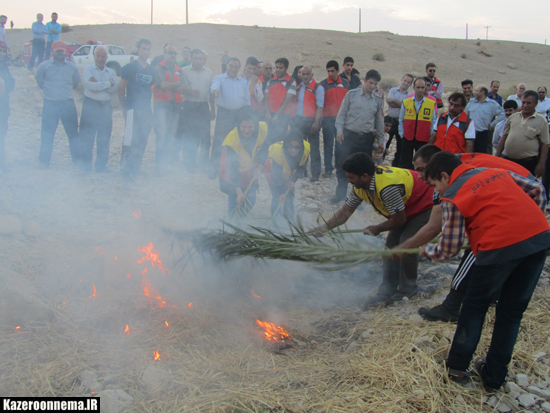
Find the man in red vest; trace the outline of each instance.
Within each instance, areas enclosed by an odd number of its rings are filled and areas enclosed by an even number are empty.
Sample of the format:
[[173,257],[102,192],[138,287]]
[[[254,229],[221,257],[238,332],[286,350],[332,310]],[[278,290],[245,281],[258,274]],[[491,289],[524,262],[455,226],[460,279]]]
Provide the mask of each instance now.
[[441,81],[435,76],[436,70],[436,65],[433,63],[428,63],[426,66],[426,72],[427,76],[431,79],[430,90],[429,94],[433,96],[436,99],[438,108],[442,108],[444,106],[442,101],[443,89],[443,85]]
[[417,78],[413,84],[415,95],[404,100],[400,110],[399,121],[399,133],[403,138],[401,145],[401,155],[398,165],[402,168],[412,169],[413,152],[417,151],[430,140],[431,132],[435,127],[437,120],[437,111],[436,102],[430,99],[425,98],[426,81],[422,78]]
[[296,82],[287,72],[289,65],[288,59],[284,58],[278,58],[275,62],[275,75],[268,82],[265,91],[264,97],[265,107],[265,117],[268,123],[268,143],[271,144],[283,139],[288,129],[290,122],[291,103],[296,93]]
[[183,105],[182,93],[189,89],[185,76],[182,76],[180,67],[176,64],[177,56],[177,50],[175,46],[167,43],[164,48],[164,60],[159,63],[155,68],[155,73],[153,89],[154,123],[154,128],[156,136],[156,148],[155,161],[157,172],[161,173],[165,173],[169,162],[177,161],[176,157],[179,153],[177,146],[176,135],[181,109]]
[[474,151],[475,133],[475,125],[473,120],[468,116],[464,110],[467,104],[465,96],[462,93],[456,92],[449,96],[449,110],[439,117],[436,130],[433,132],[429,143],[434,144],[442,150],[457,154],[462,153],[469,153]]
[[502,169],[486,168],[477,168],[464,164],[454,155],[447,151],[433,155],[426,168],[425,177],[441,196],[441,206],[443,214],[442,235],[437,245],[428,244],[423,250],[423,254],[430,259],[441,261],[448,259],[460,252],[466,234],[476,259],[471,280],[464,299],[452,345],[446,363],[451,379],[466,385],[470,380],[467,370],[480,339],[487,311],[495,292],[501,291],[496,310],[496,315],[491,343],[486,358],[480,357],[475,360],[474,368],[481,377],[482,384],[488,391],[496,391],[504,383],[524,312],[528,305],[541,273],[546,259],[546,252],[550,247],[550,227],[543,212],[546,205],[546,196],[542,184]]
[[[336,130],[335,121],[343,100],[349,88],[349,84],[347,79],[342,77],[338,74],[339,68],[338,62],[334,60],[330,60],[326,65],[328,77],[320,83],[325,92],[324,97],[324,103],[322,115],[323,141],[324,153],[325,177],[329,177],[334,169],[333,164],[333,153],[336,135]],[[337,159],[339,146],[337,144],[334,158]]]

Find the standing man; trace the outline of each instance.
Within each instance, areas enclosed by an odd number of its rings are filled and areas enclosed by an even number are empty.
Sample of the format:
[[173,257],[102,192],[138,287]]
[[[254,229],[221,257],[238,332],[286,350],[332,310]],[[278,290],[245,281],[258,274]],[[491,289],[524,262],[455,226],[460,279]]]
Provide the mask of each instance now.
[[6,59],[8,51],[8,46],[2,41],[0,41],[0,169],[6,171],[7,167],[5,156],[5,139],[8,129],[8,118],[10,114],[9,99],[9,95],[14,89],[15,85],[15,81],[9,71],[9,69],[6,63]]
[[457,328],[446,363],[450,378],[459,383],[468,383],[469,377],[467,370],[480,339],[486,314],[494,295],[500,291],[491,343],[486,358],[478,357],[474,362],[474,368],[481,377],[483,386],[490,391],[498,390],[504,382],[523,316],[541,274],[546,258],[546,252],[550,246],[550,228],[543,212],[546,202],[542,185],[537,182],[502,169],[476,168],[463,164],[457,157],[449,153],[438,153],[431,158],[426,168],[425,177],[441,196],[441,206],[443,214],[442,235],[437,245],[428,244],[423,250],[423,255],[430,259],[440,261],[446,260],[460,252],[466,234],[476,259],[470,281],[459,316]]
[[123,178],[131,182],[140,171],[142,161],[149,135],[153,126],[153,116],[151,108],[152,88],[155,71],[147,62],[151,52],[151,42],[147,39],[142,39],[137,42],[138,59],[134,60],[123,67],[121,71],[121,78],[118,90],[118,98],[125,114],[126,125],[121,156],[121,162]]
[[221,65],[222,70],[222,74],[226,72],[227,65],[229,61],[230,57],[227,50],[224,50],[224,52],[221,59],[222,67]]
[[54,11],[51,15],[51,21],[46,24],[46,29],[48,30],[48,34],[45,53],[44,60],[50,59],[50,55],[52,51],[52,43],[60,40],[60,34],[62,29],[61,25],[57,22],[58,14]]
[[62,41],[55,41],[51,46],[54,55],[53,59],[45,61],[38,67],[35,77],[38,85],[44,92],[44,101],[42,115],[41,142],[39,160],[41,168],[48,168],[50,163],[55,135],[59,120],[61,120],[68,138],[71,157],[74,164],[79,164],[78,125],[78,117],[74,99],[74,90],[81,80],[78,70],[74,64],[66,59],[67,47]]
[[0,15],[0,41],[3,41],[9,49],[8,43],[6,39],[5,26],[5,25],[7,21],[7,16],[3,15]]
[[313,70],[311,66],[306,65],[302,67],[302,82],[297,86],[295,102],[295,120],[294,124],[310,144],[311,152],[311,182],[319,181],[319,177],[321,172],[321,160],[319,144],[319,132],[321,120],[321,116],[323,109],[325,92],[323,87],[313,79]]
[[337,61],[331,59],[326,65],[328,77],[320,83],[324,90],[324,102],[322,116],[323,140],[324,156],[325,172],[324,177],[329,177],[334,169],[333,166],[333,151],[334,153],[335,164],[340,152],[335,149],[336,130],[335,121],[343,100],[349,89],[349,84],[347,79],[338,75],[339,65]]
[[522,93],[522,103],[521,112],[517,112],[508,118],[502,137],[497,148],[496,156],[501,156],[503,149],[507,150],[505,158],[513,161],[524,167],[537,177],[543,176],[545,168],[545,164],[548,152],[549,134],[548,123],[545,117],[535,112],[538,101],[538,94],[534,91],[530,90]]
[[258,80],[257,70],[260,63],[256,58],[251,56],[247,59],[243,73],[243,77],[247,82],[248,87],[250,95],[251,107],[258,112],[258,107],[263,107],[263,95],[262,88]]
[[[433,204],[433,189],[418,177],[417,172],[404,169],[375,165],[370,156],[365,153],[354,153],[344,161],[342,167],[346,174],[347,180],[353,187],[340,210],[324,224],[311,231],[318,234],[344,224],[363,201],[371,203],[375,211],[386,218],[384,222],[366,227],[364,233],[376,236],[385,231],[389,231],[386,240],[386,248],[392,248],[410,238],[428,222]],[[418,254],[406,254],[400,260],[383,259],[383,281],[377,293],[367,298],[363,306],[364,311],[374,304],[383,302],[390,303],[414,296],[417,292],[417,284]]]
[[257,86],[260,90],[262,94],[262,103],[258,102],[256,110],[262,121],[266,120],[265,114],[266,110],[265,109],[265,103],[263,103],[266,96],[266,90],[268,81],[272,78],[273,74],[273,66],[272,62],[268,61],[261,62],[261,73],[258,78],[258,84]]
[[547,120],[549,119],[550,103],[550,98],[547,97],[547,89],[545,86],[541,86],[537,89],[538,97],[538,101],[536,109],[537,113],[538,113],[544,116]]
[[503,105],[503,101],[502,97],[498,93],[500,86],[500,82],[497,80],[492,80],[490,86],[490,91],[487,98],[491,99],[495,101],[501,106]]
[[215,179],[220,169],[220,161],[223,142],[229,133],[238,126],[238,122],[240,110],[246,106],[250,106],[251,102],[251,97],[247,80],[242,77],[238,76],[241,65],[240,61],[234,57],[230,57],[226,66],[227,69],[225,73],[215,76],[212,81],[210,91],[215,100],[217,108],[217,116],[210,160],[210,168],[209,175],[210,179]]
[[183,100],[182,93],[190,88],[186,83],[185,78],[181,73],[181,68],[176,64],[177,56],[177,50],[174,45],[168,44],[164,46],[164,54],[163,59],[155,68],[153,91],[154,121],[154,128],[156,136],[156,148],[155,161],[157,173],[164,174],[167,170],[168,164],[176,161],[179,157],[179,151],[176,145],[176,136],[179,120],[179,116],[182,110],[183,104]]
[[[504,102],[503,107],[505,115],[505,119],[501,121],[495,126],[492,141],[494,151],[496,152],[499,143],[504,131],[506,121],[512,114],[516,112],[517,108],[517,104],[514,100],[511,100]],[[506,156],[505,151],[503,151],[501,155]]]
[[357,75],[353,73],[354,59],[349,56],[344,58],[343,67],[343,72],[339,75],[343,79],[345,78],[348,82],[348,88],[349,90],[361,87],[361,79]]
[[208,163],[210,152],[211,141],[210,136],[210,123],[215,117],[214,97],[211,95],[210,88],[212,81],[212,71],[204,66],[204,55],[202,50],[198,49],[194,49],[191,53],[191,58],[192,64],[184,68],[182,71],[189,83],[189,90],[185,92],[184,96],[183,115],[180,119],[180,123],[183,133],[183,145],[182,155],[184,162],[184,166],[188,171],[192,171],[196,170],[197,162],[197,153],[200,146],[200,168],[206,171],[208,167]]
[[296,82],[287,72],[289,65],[288,59],[284,58],[278,58],[275,62],[275,75],[268,82],[265,91],[265,116],[268,122],[268,144],[272,144],[281,140],[286,133],[290,123],[291,102],[296,94]]
[[427,84],[423,78],[417,78],[413,84],[415,95],[404,100],[400,110],[399,119],[399,133],[403,138],[401,153],[399,164],[399,168],[413,169],[413,153],[429,142],[431,136],[431,132],[435,129],[437,120],[437,113],[436,102],[424,96]]
[[[376,70],[369,70],[366,75],[364,85],[360,88],[350,90],[345,96],[335,122],[337,133],[337,145],[340,145],[336,168],[338,183],[335,196],[330,200],[335,204],[345,199],[348,181],[346,173],[342,167],[343,162],[351,155],[358,152],[372,154],[374,139],[378,138],[379,142],[385,142],[384,135],[384,127],[382,111],[383,107],[383,101],[374,91],[382,77]],[[381,153],[384,149],[384,145],[378,147]]]
[[473,81],[469,79],[466,79],[461,82],[462,92],[466,98],[466,99],[468,103],[473,96]]
[[428,85],[430,90],[429,93],[431,95],[436,99],[438,109],[443,107],[442,94],[443,96],[443,85],[441,81],[435,76],[436,70],[436,65],[433,63],[428,63],[426,66],[426,73],[428,77],[432,80],[430,85]]
[[391,146],[391,141],[395,136],[396,144],[396,150],[394,159],[391,166],[399,166],[399,163],[402,151],[402,136],[399,132],[399,119],[403,101],[408,98],[409,93],[408,89],[409,89],[414,79],[412,75],[407,74],[402,77],[401,85],[397,87],[391,88],[386,99],[389,107],[387,116],[392,117],[392,127],[389,133],[389,139],[387,143],[387,147]]
[[182,50],[182,60],[177,62],[177,65],[181,68],[191,65],[191,50],[189,47],[185,46]]
[[434,144],[442,150],[456,154],[465,153],[470,153],[474,151],[475,133],[475,122],[468,116],[464,110],[467,104],[465,96],[462,93],[456,92],[449,96],[449,104],[448,111],[439,117],[436,128],[433,132],[429,143]]
[[474,144],[474,152],[478,152],[487,153],[491,142],[490,135],[490,131],[501,121],[505,119],[504,110],[497,102],[488,98],[488,89],[483,85],[479,85],[474,92],[475,97],[470,100],[465,109],[466,114],[474,121],[476,132],[476,136]]
[[83,71],[84,98],[81,115],[79,137],[83,171],[88,172],[92,170],[93,147],[97,136],[97,152],[95,166],[95,172],[100,173],[105,173],[108,160],[112,127],[112,96],[117,93],[119,82],[115,71],[105,66],[108,56],[107,49],[103,46],[99,46],[94,49],[94,64],[86,66]]
[[37,66],[40,65],[44,59],[45,45],[44,35],[50,33],[46,27],[43,23],[43,15],[40,13],[36,15],[37,19],[32,25],[32,52],[28,67],[28,70],[33,71],[35,59],[38,58]]
[[517,87],[517,89],[516,94],[508,96],[507,100],[515,100],[518,105],[518,111],[522,110],[521,109],[522,101],[523,92],[524,93],[526,89],[526,85],[524,83],[520,83]]

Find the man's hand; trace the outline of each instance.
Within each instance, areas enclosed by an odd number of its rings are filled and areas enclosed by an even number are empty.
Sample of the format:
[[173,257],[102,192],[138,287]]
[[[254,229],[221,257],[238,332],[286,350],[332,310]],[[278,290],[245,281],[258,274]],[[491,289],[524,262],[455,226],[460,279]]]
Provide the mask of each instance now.
[[314,237],[318,238],[323,237],[324,231],[325,233],[328,229],[325,224],[320,226],[316,227],[307,231],[306,233],[308,234],[312,234]]
[[311,128],[311,133],[314,134],[318,132],[319,131],[319,127],[320,121],[316,120],[314,120],[314,121]]
[[285,202],[286,196],[285,194],[281,194],[279,198],[279,204],[283,204]]
[[366,235],[370,235],[375,236],[379,235],[381,231],[379,230],[378,226],[374,225],[366,228],[363,232]]
[[534,170],[534,173],[535,177],[539,178],[543,176],[545,171],[545,165],[543,162],[541,165],[540,161],[536,166]]
[[236,189],[237,197],[237,203],[239,207],[243,205],[245,201],[245,197],[240,187]]
[[[96,77],[91,76],[93,77],[90,77],[88,81],[91,82],[96,82],[98,81],[94,78]],[[112,79],[111,80],[112,82]]]
[[113,85],[114,87],[114,81],[111,77],[109,80],[109,81],[112,87]]
[[342,143],[344,140],[344,134],[342,132],[338,132],[340,133],[337,133],[336,139],[338,143],[342,144]]
[[377,149],[377,153],[380,154],[381,154],[385,151],[385,147],[383,145],[379,145]]
[[214,98],[218,98],[220,95],[219,91],[218,90],[214,90],[212,93],[212,95]]

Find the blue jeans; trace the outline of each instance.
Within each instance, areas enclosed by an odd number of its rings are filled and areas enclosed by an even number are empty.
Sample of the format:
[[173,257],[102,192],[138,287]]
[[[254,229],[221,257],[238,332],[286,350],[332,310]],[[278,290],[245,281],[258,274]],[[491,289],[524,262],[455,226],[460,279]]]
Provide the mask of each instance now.
[[97,153],[95,165],[96,171],[100,171],[105,170],[108,160],[112,130],[112,110],[111,101],[103,102],[85,97],[83,103],[80,122],[80,153],[83,169],[90,171],[92,169],[93,149],[97,134]]
[[37,58],[37,67],[42,63],[44,59],[45,47],[45,43],[44,39],[32,39],[32,51],[31,56],[28,67],[29,70],[33,70],[35,61]]
[[520,326],[523,314],[527,307],[538,281],[546,259],[546,250],[514,260],[491,265],[481,265],[475,264],[470,284],[466,293],[460,314],[456,331],[447,361],[448,368],[464,371],[468,369],[470,362],[479,342],[487,310],[495,293],[502,287],[500,298],[496,308],[496,316],[491,343],[487,354],[486,363],[482,371],[482,379],[487,386],[497,389],[504,383],[508,371],[507,366],[510,362]]
[[[252,208],[255,204],[256,200],[256,195],[258,187],[257,185],[252,185],[246,194],[245,201],[239,210],[237,211],[237,195],[228,195],[228,212],[231,217],[235,216],[241,218],[247,215]],[[241,188],[244,194],[245,190]]]
[[336,131],[335,123],[336,117],[329,117],[327,118],[322,118],[323,143],[324,151],[324,158],[325,172],[330,174],[334,170],[333,163],[333,155],[336,136],[337,132]]

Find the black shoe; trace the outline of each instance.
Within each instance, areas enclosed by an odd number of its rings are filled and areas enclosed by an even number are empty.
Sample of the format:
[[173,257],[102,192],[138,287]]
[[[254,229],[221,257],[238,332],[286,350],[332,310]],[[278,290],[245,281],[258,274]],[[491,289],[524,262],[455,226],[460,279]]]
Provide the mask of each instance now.
[[471,377],[469,373],[465,371],[461,371],[449,368],[448,369],[448,375],[450,379],[451,380],[456,383],[461,385],[466,386],[472,383]]
[[390,300],[395,302],[396,301],[400,301],[404,298],[406,297],[410,299],[418,293],[418,288],[415,287],[411,292],[407,293],[397,292],[390,297]]
[[442,304],[439,305],[432,308],[421,307],[418,312],[423,318],[429,321],[440,321],[457,323],[461,305],[465,296],[452,288]]
[[312,176],[310,180],[310,182],[318,182],[319,180],[319,176]]
[[387,295],[378,293],[373,295],[369,296],[363,301],[362,306],[362,310],[366,311],[372,307],[375,306],[382,305],[387,306],[393,303],[392,299]]

